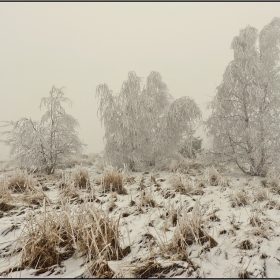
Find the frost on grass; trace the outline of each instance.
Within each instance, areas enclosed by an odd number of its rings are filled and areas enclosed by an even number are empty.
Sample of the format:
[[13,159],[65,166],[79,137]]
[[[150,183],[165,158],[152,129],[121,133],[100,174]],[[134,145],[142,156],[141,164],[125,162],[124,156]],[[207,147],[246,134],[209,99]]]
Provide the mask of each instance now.
[[112,220],[104,212],[99,211],[89,204],[81,205],[78,209],[73,208],[70,204],[64,204],[59,214],[57,211],[46,212],[39,216],[35,216],[34,213],[30,212],[25,225],[25,230],[19,238],[20,243],[22,247],[21,264],[23,266],[39,269],[50,267],[54,265],[61,265],[62,261],[76,254],[78,256],[84,256],[87,262],[102,258],[105,261],[122,259],[124,255],[124,251],[120,244],[119,220]]
[[90,181],[88,171],[86,168],[80,167],[78,167],[74,170],[73,175],[74,186],[80,188],[86,188],[90,186]]
[[8,188],[12,190],[12,192],[16,193],[20,193],[24,192],[29,189],[34,189],[36,183],[33,177],[26,172],[28,171],[21,171],[20,169],[16,169],[13,174],[8,183]]
[[166,245],[162,244],[161,245],[163,251],[168,254],[172,253],[176,255],[180,258],[186,258],[187,253],[190,246],[194,244],[203,245],[207,242],[210,249],[218,245],[215,239],[207,232],[207,228],[205,227],[205,223],[202,218],[202,213],[199,204],[197,203],[191,213],[184,211],[183,216],[178,218],[175,230],[172,238],[170,243]]
[[118,171],[112,167],[107,167],[107,169],[103,172],[101,181],[104,192],[116,192],[119,194],[126,194],[127,192],[125,187],[123,186],[125,185],[127,176],[126,175],[124,171]]

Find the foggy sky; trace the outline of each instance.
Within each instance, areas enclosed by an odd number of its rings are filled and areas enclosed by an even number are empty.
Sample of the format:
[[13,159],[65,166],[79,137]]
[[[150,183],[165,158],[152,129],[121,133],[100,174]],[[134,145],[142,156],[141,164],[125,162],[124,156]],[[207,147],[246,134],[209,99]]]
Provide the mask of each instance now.
[[[134,71],[145,80],[151,71],[160,72],[173,97],[189,96],[195,99],[202,111],[205,120],[210,111],[205,112],[206,105],[215,94],[216,87],[220,84],[224,70],[233,57],[233,52],[230,47],[233,37],[239,35],[239,30],[250,24],[260,30],[276,16],[280,17],[280,3],[198,3],[132,3],[76,3],[72,2],[64,3],[40,3],[0,2],[0,121],[15,120],[26,116],[38,121],[43,113],[39,108],[41,98],[47,96],[53,85],[57,87],[65,87],[66,96],[74,102],[72,108],[66,108],[67,112],[76,118],[80,124],[79,136],[88,146],[86,152],[100,152],[104,147],[103,138],[104,132],[97,117],[98,100],[94,97],[96,86],[102,83],[107,83],[114,93],[118,93],[129,71]],[[0,143],[0,159],[6,159],[10,150]],[[198,134],[203,135],[201,128]]]

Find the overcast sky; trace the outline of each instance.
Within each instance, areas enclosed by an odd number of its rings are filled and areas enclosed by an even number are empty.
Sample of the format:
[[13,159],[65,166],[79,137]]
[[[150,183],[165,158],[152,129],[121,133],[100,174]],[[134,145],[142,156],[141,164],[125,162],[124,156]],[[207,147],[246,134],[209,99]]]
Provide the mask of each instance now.
[[[47,97],[52,86],[65,87],[66,96],[74,102],[72,108],[67,108],[67,112],[75,117],[80,123],[79,137],[88,145],[87,152],[100,152],[104,147],[103,138],[104,132],[97,117],[98,100],[94,97],[97,84],[106,83],[117,94],[129,71],[134,71],[145,80],[152,70],[160,72],[173,97],[189,96],[195,99],[202,110],[205,119],[210,113],[205,111],[206,105],[215,94],[215,90],[221,81],[223,73],[227,65],[233,58],[233,53],[230,47],[233,37],[239,35],[239,30],[250,24],[260,30],[276,16],[280,17],[280,3],[198,3],[98,3],[50,2],[24,3],[2,2],[0,8],[0,121],[15,120],[24,117],[39,120],[42,113],[39,108],[41,97]],[[9,153],[9,149],[0,144],[0,159],[6,159]]]

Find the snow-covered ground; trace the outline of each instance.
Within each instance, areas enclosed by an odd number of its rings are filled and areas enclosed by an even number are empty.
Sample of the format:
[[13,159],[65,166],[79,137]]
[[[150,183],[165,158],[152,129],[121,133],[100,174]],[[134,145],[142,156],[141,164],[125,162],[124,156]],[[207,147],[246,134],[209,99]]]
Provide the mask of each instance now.
[[[97,179],[102,175],[97,173],[96,165],[87,167],[96,199],[92,204],[97,208],[108,212],[110,217],[120,218],[119,228],[122,235],[122,248],[130,246],[131,251],[122,259],[107,262],[109,266],[117,276],[128,277],[136,277],[134,272],[136,268],[148,262],[160,263],[164,267],[176,264],[173,269],[163,272],[166,277],[185,277],[222,278],[248,276],[252,278],[277,278],[280,274],[280,206],[279,195],[272,192],[271,188],[262,186],[260,182],[263,178],[251,177],[235,171],[228,171],[221,174],[223,179],[219,185],[211,186],[205,179],[204,169],[194,169],[186,174],[178,175],[164,171],[146,172],[133,172],[128,175],[136,181],[125,184],[127,195],[120,195],[102,194],[102,188]],[[0,277],[7,278],[54,277],[73,278],[85,276],[86,267],[85,258],[75,254],[62,262],[61,266],[54,266],[38,276],[35,269],[17,269],[21,253],[11,254],[13,248],[17,239],[25,228],[26,220],[29,214],[42,216],[43,210],[42,206],[36,206],[28,207],[17,198],[23,194],[14,194],[11,203],[16,208],[0,212]],[[205,244],[193,243],[187,247],[187,253],[193,265],[173,254],[160,249],[171,242],[176,228],[184,215],[196,215],[195,208],[202,215],[203,227],[207,232],[218,244],[210,247],[207,241]],[[56,208],[59,202],[59,179],[52,176],[40,180],[40,184],[49,188],[44,192],[47,197],[46,212]],[[173,189],[172,182],[175,176],[182,176],[196,191],[183,194]],[[147,193],[155,203],[146,206],[139,203]],[[177,218],[173,223],[170,217],[173,208],[177,214]],[[81,202],[77,199],[72,199],[71,206],[78,207]],[[85,190],[79,190],[81,199],[89,193]],[[151,272],[149,277],[157,277],[156,272]],[[10,176],[13,171],[8,171],[4,176]],[[65,171],[72,172],[72,168]],[[151,180],[152,175],[156,180]]]

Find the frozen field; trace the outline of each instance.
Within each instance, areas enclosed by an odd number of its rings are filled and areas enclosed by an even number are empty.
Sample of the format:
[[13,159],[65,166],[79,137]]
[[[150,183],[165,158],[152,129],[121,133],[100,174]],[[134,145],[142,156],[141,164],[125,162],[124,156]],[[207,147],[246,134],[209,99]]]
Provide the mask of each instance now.
[[[62,177],[59,169],[55,175],[33,175],[38,193],[34,194],[18,193],[6,194],[6,198],[2,200],[0,215],[0,276],[6,278],[53,277],[57,278],[120,277],[180,277],[225,278],[230,277],[271,278],[280,276],[280,206],[277,179],[251,177],[235,171],[224,170],[218,173],[212,168],[206,168],[198,165],[191,166],[183,172],[127,172],[124,186],[126,194],[118,194],[114,192],[103,192],[102,176],[95,165],[85,167],[90,177],[90,186],[84,189],[72,188],[67,192],[63,183],[69,179],[75,168],[65,170]],[[119,239],[122,255],[109,260],[102,257],[102,250],[114,245],[110,242],[100,250],[100,260],[96,255],[91,261],[85,248],[94,246],[92,239],[86,239],[87,232],[96,236],[91,230],[95,225],[85,218],[87,214],[94,213],[103,213],[109,219],[113,219],[119,230]],[[60,235],[61,244],[53,244],[59,254],[57,264],[43,265],[39,266],[40,259],[35,256],[38,266],[22,261],[23,254],[36,254],[37,247],[44,247],[45,243],[36,242],[32,239],[41,238],[45,231],[51,234],[49,230],[35,227],[45,221],[44,227],[50,227],[66,214],[73,223],[72,234],[73,239]],[[90,244],[80,244],[78,234],[74,234],[74,225],[82,227],[83,237]],[[1,188],[13,174],[13,170],[0,173]],[[98,261],[104,265],[95,266]],[[27,242],[34,242],[29,247]]]

